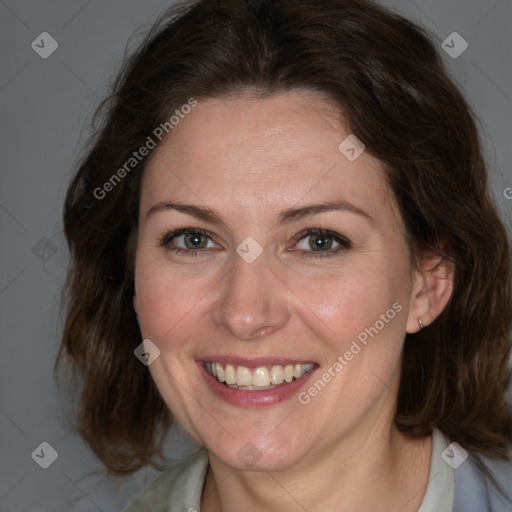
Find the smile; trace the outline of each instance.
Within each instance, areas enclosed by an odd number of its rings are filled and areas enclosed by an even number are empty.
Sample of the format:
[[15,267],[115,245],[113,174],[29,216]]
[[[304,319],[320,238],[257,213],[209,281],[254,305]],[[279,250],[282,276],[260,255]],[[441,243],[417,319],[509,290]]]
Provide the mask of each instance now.
[[260,390],[268,390],[273,389],[285,383],[289,383],[302,377],[313,369],[315,365],[312,363],[305,363],[282,365],[262,366],[254,368],[249,368],[245,366],[214,362],[206,362],[205,367],[208,373],[218,381],[225,384],[233,389],[247,390],[251,391]]

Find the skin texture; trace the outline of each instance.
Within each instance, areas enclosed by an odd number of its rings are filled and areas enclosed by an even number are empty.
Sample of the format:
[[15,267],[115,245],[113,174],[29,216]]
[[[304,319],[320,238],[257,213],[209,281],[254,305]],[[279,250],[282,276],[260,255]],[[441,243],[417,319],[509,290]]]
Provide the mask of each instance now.
[[[366,510],[415,511],[420,506],[428,478],[432,439],[407,440],[393,426],[404,334],[419,330],[418,317],[427,326],[440,314],[452,292],[452,270],[427,259],[419,269],[412,269],[402,223],[378,161],[366,151],[351,163],[337,148],[349,133],[340,121],[339,113],[315,92],[296,91],[260,100],[248,93],[231,98],[201,100],[154,154],[145,172],[142,188],[136,262],[134,303],[144,339],[150,338],[162,353],[149,368],[163,398],[186,431],[209,450],[210,464],[201,511],[286,510]],[[305,390],[343,355],[361,332],[375,324],[397,302],[403,307],[306,406],[293,397],[270,407],[242,408],[221,401],[209,388],[195,361],[217,355],[288,358],[316,362],[319,367],[306,385]],[[281,211],[329,201],[346,201],[366,212],[371,218],[348,211],[329,211],[278,226],[277,219]],[[162,237],[177,228],[200,228],[212,234],[205,249],[196,249],[197,256],[173,253],[172,246],[185,247],[183,235],[162,246]],[[334,242],[329,257],[316,257],[305,229],[326,228],[350,239],[350,247],[337,252]],[[173,209],[165,209],[146,215],[154,205],[168,201],[215,209],[225,225],[217,225]],[[238,245],[250,235],[264,251],[250,264],[235,252]],[[260,460],[250,469],[237,454],[248,442],[255,446]]]

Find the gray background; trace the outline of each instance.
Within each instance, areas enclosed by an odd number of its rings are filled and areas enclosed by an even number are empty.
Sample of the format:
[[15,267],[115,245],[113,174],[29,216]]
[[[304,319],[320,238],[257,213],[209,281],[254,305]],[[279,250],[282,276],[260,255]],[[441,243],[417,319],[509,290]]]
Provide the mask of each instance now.
[[[0,231],[2,239],[0,258],[0,295],[2,356],[0,360],[0,511],[111,512],[121,510],[156,474],[155,470],[145,469],[128,478],[105,477],[100,463],[71,428],[69,395],[58,393],[51,373],[62,327],[59,297],[69,257],[63,237],[61,215],[63,199],[74,166],[88,134],[88,123],[95,107],[106,94],[108,82],[118,69],[128,40],[136,44],[158,14],[172,4],[170,0],[122,1],[74,0],[7,0],[0,2],[0,92],[1,146]],[[386,0],[382,2],[425,26],[434,33],[441,53],[481,120],[493,191],[505,221],[509,227],[512,208],[512,154],[512,0]],[[451,58],[441,48],[442,41],[456,30],[470,45],[458,59]],[[167,454],[178,460],[192,448],[185,435],[177,430],[168,435]],[[47,442],[58,452],[58,459],[47,469],[40,468],[30,455],[43,442]],[[44,60],[30,45],[43,32],[48,32],[58,43],[57,51]]]

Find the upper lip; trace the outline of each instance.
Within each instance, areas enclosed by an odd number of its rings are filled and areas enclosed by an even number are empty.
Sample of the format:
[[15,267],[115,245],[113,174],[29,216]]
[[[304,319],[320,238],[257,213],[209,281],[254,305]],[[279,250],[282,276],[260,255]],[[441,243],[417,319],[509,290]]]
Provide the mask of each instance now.
[[267,366],[281,365],[283,366],[301,364],[316,364],[315,362],[308,359],[295,359],[276,357],[261,357],[249,359],[230,355],[214,355],[202,357],[198,360],[204,363],[208,362],[223,363],[230,364],[234,366],[243,366],[249,368],[255,368]]

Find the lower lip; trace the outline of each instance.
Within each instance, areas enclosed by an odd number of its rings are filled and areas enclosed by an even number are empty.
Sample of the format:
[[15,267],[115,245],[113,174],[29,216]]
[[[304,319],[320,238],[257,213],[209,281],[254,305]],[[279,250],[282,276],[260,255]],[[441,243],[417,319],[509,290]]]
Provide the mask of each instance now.
[[318,369],[318,365],[300,378],[289,383],[283,383],[272,389],[264,390],[238,390],[221,383],[206,370],[205,363],[197,362],[198,365],[211,391],[218,397],[230,404],[241,407],[259,408],[274,405],[294,396],[297,392]]

